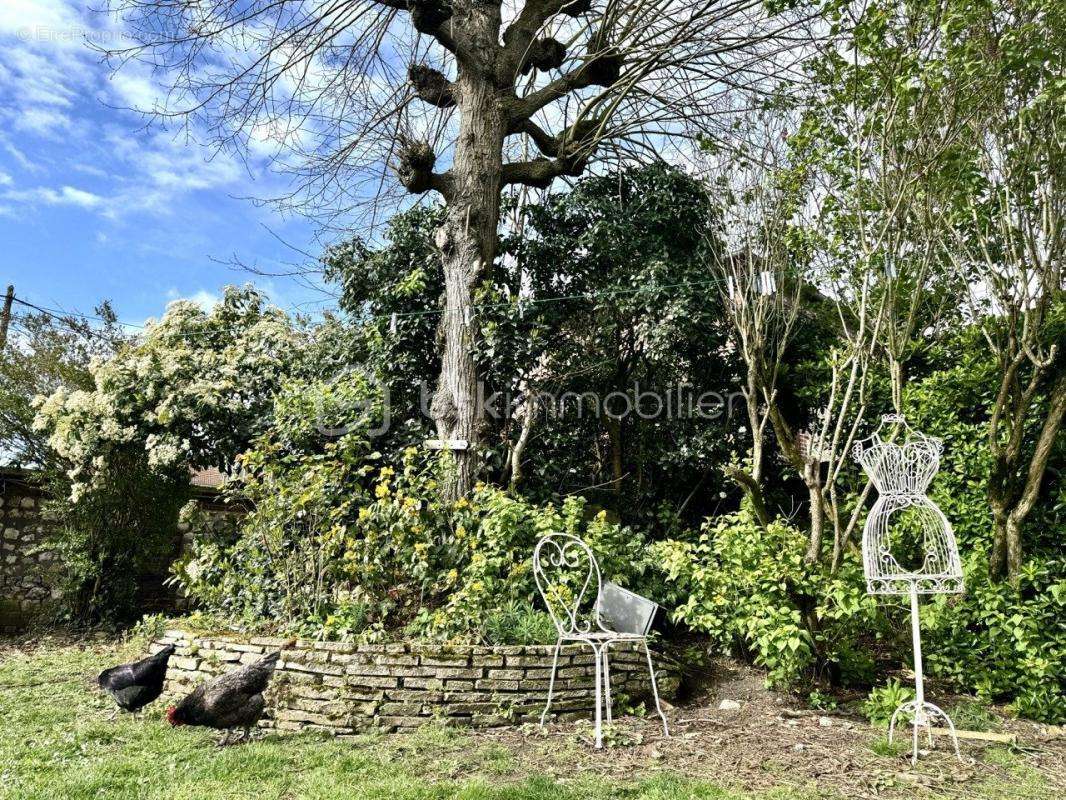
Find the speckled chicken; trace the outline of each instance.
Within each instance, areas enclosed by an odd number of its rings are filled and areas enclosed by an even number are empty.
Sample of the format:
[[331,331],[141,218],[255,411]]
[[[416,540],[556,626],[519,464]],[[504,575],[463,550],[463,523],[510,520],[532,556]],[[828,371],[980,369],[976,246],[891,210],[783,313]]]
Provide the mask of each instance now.
[[163,688],[169,660],[175,650],[174,646],[168,646],[151,656],[133,663],[119,665],[102,671],[98,677],[98,685],[110,695],[121,709],[132,713],[136,712],[159,697]]
[[176,705],[167,709],[167,720],[174,726],[186,725],[212,727],[226,732],[220,741],[220,745],[229,743],[234,730],[243,729],[245,739],[261,717],[265,706],[263,694],[272,676],[280,655],[277,651],[256,662],[229,672],[199,686]]

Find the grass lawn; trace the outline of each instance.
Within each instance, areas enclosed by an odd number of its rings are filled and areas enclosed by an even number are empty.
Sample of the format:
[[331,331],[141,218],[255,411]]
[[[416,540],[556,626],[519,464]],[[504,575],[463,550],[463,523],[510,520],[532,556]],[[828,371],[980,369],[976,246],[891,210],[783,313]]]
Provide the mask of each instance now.
[[[783,775],[780,787],[750,793],[738,788],[731,775],[688,777],[655,762],[656,755],[624,777],[608,776],[575,765],[595,763],[595,758],[576,737],[553,736],[548,753],[557,750],[564,770],[527,766],[520,738],[501,741],[444,728],[429,728],[411,735],[361,737],[345,741],[313,736],[272,736],[235,747],[216,748],[216,732],[189,728],[172,729],[162,720],[163,704],[155,703],[139,720],[126,715],[109,722],[110,704],[90,683],[98,670],[136,652],[132,648],[100,642],[86,645],[58,644],[28,652],[0,648],[0,798],[65,798],[208,800],[296,798],[387,798],[394,800],[441,798],[520,800],[627,798],[678,800],[685,798],[814,798],[843,796],[815,785],[799,789]],[[1052,797],[1050,784],[1005,749],[993,756],[1008,762],[998,767],[1009,779],[979,780],[964,793],[950,792],[949,797],[1032,798]],[[903,796],[939,797],[943,795],[912,785]]]

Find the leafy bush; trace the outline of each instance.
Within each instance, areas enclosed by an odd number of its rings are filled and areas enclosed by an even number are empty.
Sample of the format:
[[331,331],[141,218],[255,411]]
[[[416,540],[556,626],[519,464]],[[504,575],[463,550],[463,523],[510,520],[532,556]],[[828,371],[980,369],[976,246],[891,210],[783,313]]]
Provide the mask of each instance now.
[[[278,627],[311,636],[371,639],[400,632],[437,639],[544,641],[549,630],[545,617],[531,614],[536,602],[531,557],[537,539],[555,530],[579,535],[599,553],[605,578],[619,578],[632,585],[646,570],[644,538],[588,510],[584,500],[573,496],[559,506],[534,504],[487,485],[478,485],[470,496],[451,503],[441,498],[438,464],[413,447],[393,461],[372,449],[367,431],[375,414],[372,385],[356,373],[340,381],[325,383],[292,382],[275,399],[274,424],[241,459],[242,477],[229,487],[234,498],[253,504],[235,536],[203,536],[175,569],[176,579],[205,610],[226,615],[244,625]],[[331,402],[359,412],[347,419],[343,434],[325,442],[316,427],[316,410]]]
[[669,541],[652,546],[656,558],[684,597],[674,612],[674,619],[709,635],[725,652],[739,648],[768,671],[768,681],[778,685],[794,684],[824,669],[852,679],[867,666],[855,654],[860,633],[877,631],[876,605],[866,596],[858,566],[848,561],[836,576],[803,562],[807,539],[796,529],[779,520],[762,529],[747,510],[707,521],[696,543]]
[[274,395],[302,344],[293,323],[254,289],[228,287],[221,301],[208,313],[189,301],[174,301],[162,318],[147,325],[142,335],[118,348],[107,360],[93,359],[88,366],[91,380],[57,388],[50,396],[36,399],[35,430],[45,434],[52,456],[51,511],[60,522],[53,540],[63,573],[63,601],[70,616],[89,621],[136,616],[137,579],[147,570],[163,569],[175,542],[178,511],[189,495],[189,470],[212,466],[228,471],[253,439],[269,427]]
[[818,690],[812,690],[808,696],[808,702],[810,706],[816,709],[830,711],[834,710],[839,706],[835,698]]
[[144,454],[127,448],[111,454],[109,476],[75,501],[70,498],[70,481],[61,473],[50,480],[51,497],[44,505],[45,514],[57,521],[49,533],[47,544],[54,552],[54,563],[61,565],[56,588],[59,592],[58,611],[65,620],[79,623],[126,622],[139,617],[138,589],[145,578],[156,580],[176,548],[178,513],[188,493],[187,477],[155,472],[148,467]]
[[455,504],[451,524],[438,556],[443,562],[434,591],[444,601],[437,608],[424,610],[415,620],[413,630],[435,638],[450,638],[467,635],[472,623],[486,613],[509,603],[519,602],[531,607],[538,604],[532,572],[532,553],[538,539],[551,532],[569,533],[583,539],[596,553],[605,580],[617,580],[632,586],[638,583],[647,566],[644,540],[638,533],[609,521],[604,511],[589,517],[585,499],[571,496],[561,506],[537,505],[482,484],[477,487],[469,500],[461,499]]
[[1066,721],[1066,630],[1061,623],[1066,616],[1066,562],[1061,559],[1031,560],[1023,566],[1020,587],[989,581],[985,559],[975,557],[966,562],[966,593],[959,597],[939,597],[923,608],[922,621],[926,647],[926,663],[931,674],[950,680],[957,688],[975,693],[985,700],[1012,699],[1014,711],[1026,717],[1056,723]]
[[[945,452],[931,494],[953,525],[964,560],[966,592],[960,596],[938,597],[922,607],[922,622],[928,672],[951,682],[957,689],[976,693],[985,700],[1011,700],[1017,714],[1051,722],[1066,721],[1066,632],[1061,624],[1066,608],[1066,563],[1060,554],[1066,482],[1050,480],[1026,527],[1027,562],[1022,569],[1019,586],[989,581],[987,557],[993,539],[993,521],[986,494],[993,464],[987,449],[987,414],[997,382],[994,362],[980,345],[980,330],[970,328],[942,346],[930,375],[909,385],[906,395],[911,419],[924,430],[945,440]],[[1062,462],[1062,446],[1052,454],[1052,465]]]
[[555,644],[557,633],[554,623],[546,612],[535,608],[525,601],[513,601],[489,612],[486,616],[479,635],[488,645],[499,645]]
[[888,726],[894,713],[899,706],[915,699],[914,691],[908,687],[903,687],[897,679],[890,679],[886,686],[872,689],[862,706],[862,710],[872,724],[880,726]]

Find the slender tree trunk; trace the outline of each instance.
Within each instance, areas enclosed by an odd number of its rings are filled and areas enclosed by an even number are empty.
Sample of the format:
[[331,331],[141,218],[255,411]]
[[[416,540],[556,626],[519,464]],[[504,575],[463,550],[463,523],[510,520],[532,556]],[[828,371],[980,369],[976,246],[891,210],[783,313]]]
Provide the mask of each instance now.
[[611,457],[612,490],[616,495],[621,492],[624,473],[624,466],[621,421],[606,414],[603,419],[607,430],[610,443]]
[[1003,502],[996,497],[992,496],[989,501],[993,512],[994,528],[994,533],[989,562],[989,573],[994,580],[1005,576],[1007,561],[1007,521],[1009,516]]
[[[475,335],[472,290],[492,266],[498,241],[499,207],[502,167],[502,147],[507,125],[493,81],[491,62],[483,73],[460,67],[454,91],[459,117],[459,129],[451,171],[453,179],[445,224],[437,231],[437,243],[442,255],[445,284],[445,308],[442,320],[443,352],[441,372],[431,408],[439,439],[468,441],[466,450],[451,450],[454,469],[445,482],[445,495],[454,499],[467,493],[473,487],[480,463],[483,423],[477,388],[478,378],[474,357]],[[486,54],[495,49],[500,23],[500,7],[489,4],[473,6],[463,18],[470,38],[480,41]]]
[[826,517],[825,501],[821,477],[821,465],[816,456],[809,456],[804,466],[803,477],[809,493],[810,515],[811,526],[808,549],[804,559],[809,563],[813,564],[818,562],[821,557],[822,547]]
[[741,468],[730,465],[726,465],[725,474],[736,482],[749,497],[752,509],[758,523],[764,528],[768,527],[772,520],[766,505],[761,485],[754,477]]
[[[1022,528],[1038,497],[1046,468],[1066,415],[1066,369],[1061,369],[1051,388],[1049,407],[1026,470],[1025,478],[1020,490],[1008,498],[994,489],[990,491],[990,501],[995,521],[995,533],[990,561],[990,572],[993,578],[1007,577],[1015,586],[1019,582],[1024,550],[1021,537]],[[1004,465],[999,469],[1006,474],[1011,474],[1013,465]],[[1016,424],[1024,424],[1020,419]]]
[[537,407],[537,396],[535,392],[527,389],[528,393],[523,406],[523,416],[518,437],[512,448],[509,460],[510,475],[509,486],[511,491],[515,491],[522,480],[524,476],[522,465],[525,450],[534,426]]

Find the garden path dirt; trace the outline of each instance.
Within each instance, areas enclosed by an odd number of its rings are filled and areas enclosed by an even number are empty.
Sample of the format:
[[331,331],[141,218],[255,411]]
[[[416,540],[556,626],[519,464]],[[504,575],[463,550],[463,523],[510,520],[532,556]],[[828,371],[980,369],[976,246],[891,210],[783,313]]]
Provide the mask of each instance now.
[[[531,727],[488,731],[475,735],[504,746],[519,755],[524,770],[537,770],[566,781],[583,773],[632,780],[665,770],[741,789],[758,790],[789,786],[815,794],[853,798],[974,797],[1032,798],[1030,770],[1041,776],[1057,797],[1066,791],[1066,741],[1062,729],[998,715],[997,732],[1016,734],[1018,746],[960,740],[963,763],[957,761],[946,738],[935,738],[935,749],[923,754],[915,768],[910,765],[909,730],[904,729],[905,752],[885,756],[871,749],[887,735],[853,712],[811,710],[799,699],[765,690],[762,675],[740,664],[724,661],[715,663],[712,688],[689,703],[670,709],[671,737],[664,740],[658,717],[626,717],[612,728],[604,751],[591,749],[591,727],[579,725],[550,726],[546,735]],[[723,699],[740,703],[739,710],[718,710]],[[954,698],[937,695],[937,700],[949,706]]]

